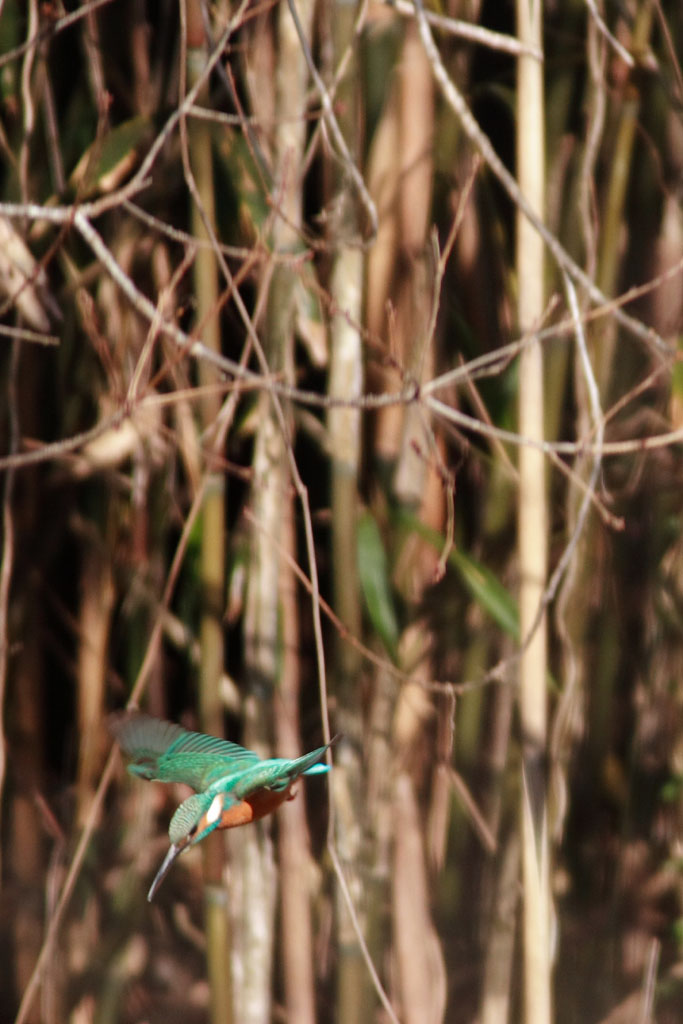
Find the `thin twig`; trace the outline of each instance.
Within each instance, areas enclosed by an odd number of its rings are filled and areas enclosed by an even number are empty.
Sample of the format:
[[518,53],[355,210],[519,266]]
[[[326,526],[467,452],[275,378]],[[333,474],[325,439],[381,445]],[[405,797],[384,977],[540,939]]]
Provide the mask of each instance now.
[[[443,16],[430,11],[426,11],[426,18],[431,26],[447,34],[462,38],[498,51],[505,52],[518,56],[523,55],[529,56],[542,62],[543,58],[542,52],[533,47],[522,44],[517,38],[459,19]],[[415,5],[409,0],[385,0],[386,5],[397,11],[402,16],[415,17]]]
[[23,327],[15,327],[8,325],[0,324],[0,335],[17,339],[23,341],[51,347],[59,345],[60,341],[59,337],[36,331]]
[[[35,105],[32,93],[32,76],[33,68],[36,57],[36,50],[31,47],[26,50],[21,70],[21,91],[23,110],[23,129],[18,161],[19,177],[19,183],[23,200],[27,202],[29,193],[28,182],[29,170],[28,166],[30,147],[36,119]],[[30,38],[36,34],[36,27],[39,23],[38,12],[38,0],[29,0],[28,7],[28,21],[27,30]]]
[[596,30],[589,28],[588,35],[588,63],[590,74],[591,99],[588,105],[588,121],[585,144],[581,160],[578,178],[579,198],[578,202],[583,238],[586,254],[586,270],[592,278],[597,264],[597,248],[594,203],[594,170],[596,166],[604,129],[607,105],[607,98],[604,77],[606,58],[604,44],[598,45],[598,34]]
[[462,775],[449,765],[448,772],[451,783],[459,799],[470,818],[474,829],[487,852],[493,855],[497,850],[497,841],[476,802]]
[[635,64],[634,58],[611,32],[599,12],[595,0],[585,0],[591,16],[599,30],[610,45],[626,64],[629,68],[633,68]]
[[661,952],[661,941],[655,937],[650,941],[642,995],[642,1002],[639,1015],[638,1024],[650,1024],[654,1019],[653,1012],[655,1000],[656,984]]

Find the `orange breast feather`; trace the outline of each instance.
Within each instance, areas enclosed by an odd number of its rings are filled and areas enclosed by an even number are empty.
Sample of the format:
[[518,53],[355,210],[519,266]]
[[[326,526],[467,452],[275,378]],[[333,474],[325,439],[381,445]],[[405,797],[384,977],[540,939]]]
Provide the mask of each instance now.
[[294,795],[291,785],[286,790],[279,792],[264,789],[259,791],[237,804],[223,811],[218,828],[223,829],[238,827],[250,823],[266,816],[271,813],[284,802],[289,799],[293,799]]

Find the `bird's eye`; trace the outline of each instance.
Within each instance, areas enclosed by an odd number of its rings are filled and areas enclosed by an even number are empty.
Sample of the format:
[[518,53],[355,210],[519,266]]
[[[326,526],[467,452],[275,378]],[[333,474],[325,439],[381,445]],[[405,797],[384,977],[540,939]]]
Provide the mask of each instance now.
[[191,837],[195,835],[199,826],[196,824],[191,827],[191,828],[188,834],[190,838]]

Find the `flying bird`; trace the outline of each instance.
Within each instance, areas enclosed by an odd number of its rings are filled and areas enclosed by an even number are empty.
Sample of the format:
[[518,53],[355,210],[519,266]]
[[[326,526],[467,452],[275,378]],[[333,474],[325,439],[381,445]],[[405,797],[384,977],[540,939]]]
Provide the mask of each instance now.
[[326,773],[331,766],[320,762],[331,743],[293,760],[280,758],[262,759],[255,753],[235,743],[200,733],[188,731],[179,725],[136,712],[129,712],[110,717],[110,729],[130,761],[128,772],[148,780],[185,783],[196,791],[176,809],[169,826],[170,847],[152,883],[147,898],[150,902],[171,866],[180,853],[199,842],[215,830],[241,826],[266,816],[285,801],[294,797],[293,785],[299,776]]

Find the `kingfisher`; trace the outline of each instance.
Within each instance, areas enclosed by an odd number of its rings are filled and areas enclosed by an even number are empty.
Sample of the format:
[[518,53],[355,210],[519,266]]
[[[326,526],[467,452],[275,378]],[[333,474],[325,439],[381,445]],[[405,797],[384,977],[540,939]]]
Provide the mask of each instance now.
[[191,732],[179,725],[137,712],[125,712],[110,718],[110,728],[124,753],[131,759],[128,769],[132,774],[148,780],[185,783],[195,790],[194,794],[181,803],[173,815],[169,827],[170,847],[150,887],[147,898],[150,902],[174,861],[184,850],[200,842],[214,830],[242,826],[268,815],[284,802],[294,797],[293,786],[300,775],[313,775],[328,772],[331,766],[321,761],[332,742],[293,760],[280,758],[262,759],[255,753],[235,743],[197,732]]

